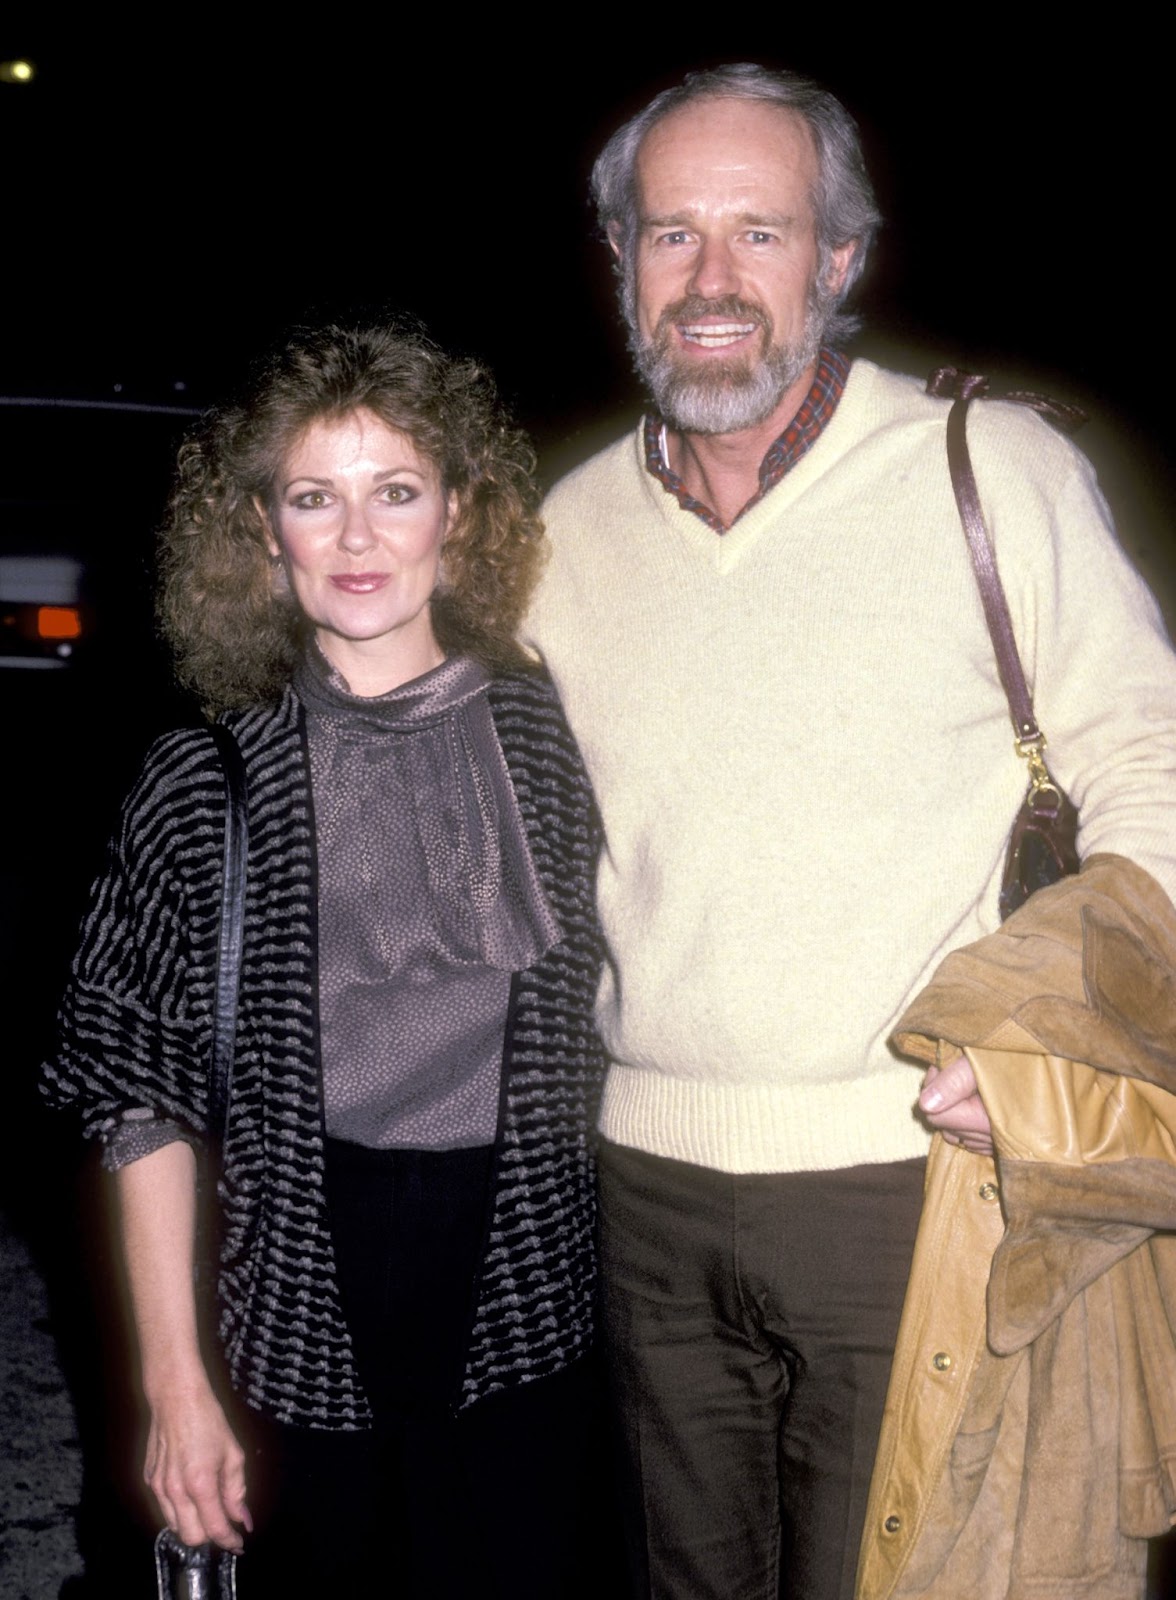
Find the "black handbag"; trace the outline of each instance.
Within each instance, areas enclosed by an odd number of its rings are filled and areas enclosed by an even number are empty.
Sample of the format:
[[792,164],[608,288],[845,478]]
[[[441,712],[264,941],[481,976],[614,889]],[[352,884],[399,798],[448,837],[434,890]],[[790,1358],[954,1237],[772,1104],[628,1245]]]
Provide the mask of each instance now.
[[[988,379],[945,366],[930,375],[928,393],[955,399],[947,422],[947,451],[951,480],[1013,724],[1016,753],[1028,763],[1029,787],[1010,832],[999,900],[1001,919],[1007,918],[1036,891],[1080,870],[1077,845],[1078,811],[1048,770],[1044,757],[1047,740],[1037,722],[1013,632],[1012,623],[991,540],[984,518],[966,441],[966,418],[969,401],[988,392]],[[1030,406],[1066,431],[1071,431],[1086,419],[1078,409],[1026,391],[1012,391],[999,398]]]
[[194,1547],[187,1546],[169,1529],[165,1528],[156,1536],[154,1552],[159,1600],[236,1600],[236,1558],[233,1553],[210,1543]]

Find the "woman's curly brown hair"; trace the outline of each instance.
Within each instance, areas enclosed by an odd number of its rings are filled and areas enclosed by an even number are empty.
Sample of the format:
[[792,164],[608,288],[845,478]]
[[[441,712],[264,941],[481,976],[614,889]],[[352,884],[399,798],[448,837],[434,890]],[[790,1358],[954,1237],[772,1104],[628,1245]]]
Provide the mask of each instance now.
[[432,625],[443,651],[473,655],[492,670],[521,665],[526,660],[514,637],[542,566],[544,547],[531,445],[505,416],[489,373],[472,361],[448,357],[412,322],[353,328],[333,325],[295,332],[281,351],[260,368],[242,402],[211,413],[179,453],[177,483],[160,538],[158,615],[181,681],[196,692],[208,714],[277,696],[287,682],[310,627],[290,595],[275,594],[261,506],[272,507],[275,479],[289,454],[311,424],[366,409],[406,436],[439,472],[444,492],[456,492],[459,513],[444,542],[444,586],[431,600]]

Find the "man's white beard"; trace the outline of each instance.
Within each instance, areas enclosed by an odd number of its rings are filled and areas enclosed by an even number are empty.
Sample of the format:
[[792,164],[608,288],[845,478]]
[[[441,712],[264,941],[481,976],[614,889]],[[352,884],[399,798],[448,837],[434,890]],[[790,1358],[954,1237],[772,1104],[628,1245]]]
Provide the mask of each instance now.
[[[630,345],[636,365],[663,417],[681,431],[698,434],[727,434],[755,427],[769,417],[781,399],[816,360],[828,317],[814,299],[808,307],[803,334],[795,342],[775,345],[771,320],[762,309],[730,297],[712,302],[686,300],[664,310],[651,337],[643,337],[630,317]],[[711,359],[696,363],[681,355],[672,342],[675,324],[715,315],[735,321],[757,323],[762,331],[763,355],[741,354],[726,362]]]

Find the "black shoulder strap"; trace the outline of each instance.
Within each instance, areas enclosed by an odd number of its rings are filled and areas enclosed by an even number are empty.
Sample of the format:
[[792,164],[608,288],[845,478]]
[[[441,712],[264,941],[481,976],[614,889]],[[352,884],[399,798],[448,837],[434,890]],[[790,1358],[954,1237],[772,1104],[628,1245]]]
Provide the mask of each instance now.
[[226,800],[223,865],[216,980],[210,1065],[208,1130],[210,1142],[221,1142],[227,1122],[236,1031],[248,855],[247,781],[244,763],[237,741],[227,727],[218,723],[209,729],[220,755],[223,769]]

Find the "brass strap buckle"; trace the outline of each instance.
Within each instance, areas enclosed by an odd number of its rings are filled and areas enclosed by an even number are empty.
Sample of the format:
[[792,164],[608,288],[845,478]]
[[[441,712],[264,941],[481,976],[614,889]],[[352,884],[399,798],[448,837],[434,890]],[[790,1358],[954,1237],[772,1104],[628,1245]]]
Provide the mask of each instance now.
[[1048,741],[1043,733],[1037,732],[1032,737],[1017,737],[1014,742],[1017,755],[1027,762],[1029,775],[1028,801],[1033,809],[1044,809],[1048,806],[1059,808],[1063,797],[1060,789],[1052,778],[1042,756]]

